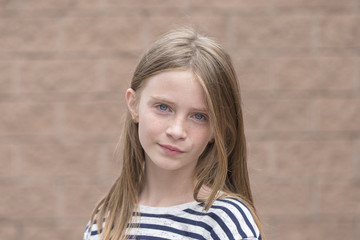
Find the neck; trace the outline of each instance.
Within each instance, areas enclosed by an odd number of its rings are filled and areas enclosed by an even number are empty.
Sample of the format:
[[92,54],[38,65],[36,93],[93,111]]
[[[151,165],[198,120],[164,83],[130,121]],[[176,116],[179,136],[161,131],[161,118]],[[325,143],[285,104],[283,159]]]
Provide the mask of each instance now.
[[145,183],[143,188],[139,196],[139,204],[150,206],[159,207],[163,207],[177,205],[189,202],[194,201],[193,194],[194,188],[193,171],[187,171],[183,170],[171,171],[160,169],[150,163],[148,163],[145,170]]

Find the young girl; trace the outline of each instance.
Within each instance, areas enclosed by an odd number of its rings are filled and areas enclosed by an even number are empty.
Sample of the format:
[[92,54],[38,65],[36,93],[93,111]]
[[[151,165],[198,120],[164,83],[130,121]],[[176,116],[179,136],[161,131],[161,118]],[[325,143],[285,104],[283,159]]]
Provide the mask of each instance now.
[[248,176],[246,156],[246,145],[239,89],[236,76],[230,58],[220,46],[212,40],[199,34],[191,29],[180,29],[169,33],[156,42],[146,53],[139,63],[134,73],[130,88],[126,92],[126,99],[129,110],[125,121],[124,132],[123,167],[120,175],[108,193],[96,207],[84,234],[84,240],[157,239],[261,239],[262,232],[253,202]]

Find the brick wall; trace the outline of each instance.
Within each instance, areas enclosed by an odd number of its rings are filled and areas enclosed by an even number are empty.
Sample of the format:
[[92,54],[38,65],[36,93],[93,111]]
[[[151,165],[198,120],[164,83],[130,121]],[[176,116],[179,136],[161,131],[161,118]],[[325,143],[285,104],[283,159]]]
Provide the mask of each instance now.
[[359,239],[360,232],[360,0],[255,0],[198,1],[120,0],[0,0],[0,238],[10,240],[80,239],[92,209],[101,196],[107,191],[119,172],[119,161],[114,160],[114,152],[121,128],[121,119],[124,109],[123,95],[140,54],[160,34],[174,26],[189,25],[198,26],[223,44],[232,56],[241,82],[249,148],[249,164],[256,203],[269,239],[289,239],[293,240],[316,239]]

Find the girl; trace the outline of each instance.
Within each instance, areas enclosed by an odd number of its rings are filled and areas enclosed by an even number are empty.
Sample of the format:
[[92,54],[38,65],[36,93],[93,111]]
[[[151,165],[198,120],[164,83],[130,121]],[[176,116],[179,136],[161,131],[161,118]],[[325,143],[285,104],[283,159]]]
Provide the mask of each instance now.
[[123,167],[120,175],[108,193],[97,205],[84,234],[84,240],[157,239],[261,239],[262,231],[255,209],[249,183],[246,156],[246,146],[239,89],[236,76],[230,58],[218,44],[190,29],[180,29],[169,33],[156,42],[147,52],[139,63],[134,73],[130,88],[126,92],[126,99],[129,110],[125,122],[124,132]]

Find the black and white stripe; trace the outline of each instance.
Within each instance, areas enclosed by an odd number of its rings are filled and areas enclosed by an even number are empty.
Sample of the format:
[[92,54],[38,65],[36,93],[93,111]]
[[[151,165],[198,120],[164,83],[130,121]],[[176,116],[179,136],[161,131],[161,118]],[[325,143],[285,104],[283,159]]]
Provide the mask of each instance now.
[[[193,202],[171,207],[156,207],[140,206],[140,216],[136,219],[140,224],[135,228],[131,229],[130,235],[136,235],[136,239],[138,240],[191,239],[205,240],[212,239],[217,240],[232,239],[236,240],[241,239],[262,239],[251,213],[244,203],[237,199],[225,198],[216,200],[208,211],[203,211],[203,203]],[[93,225],[91,232],[85,230],[84,240],[100,240],[97,230],[96,225]]]

